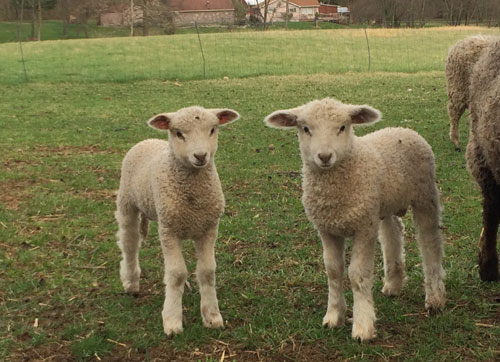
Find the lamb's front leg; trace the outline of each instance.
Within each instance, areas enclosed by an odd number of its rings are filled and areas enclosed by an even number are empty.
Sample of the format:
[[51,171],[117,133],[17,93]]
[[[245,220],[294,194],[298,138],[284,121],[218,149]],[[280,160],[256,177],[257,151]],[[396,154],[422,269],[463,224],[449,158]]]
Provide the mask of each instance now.
[[354,237],[353,242],[351,261],[348,271],[352,289],[354,302],[353,309],[353,320],[352,337],[361,341],[371,339],[375,337],[375,320],[376,320],[372,294],[373,278],[374,252],[374,246],[376,242],[377,229],[356,233]]
[[344,324],[344,318],[346,307],[345,300],[343,294],[343,279],[345,262],[344,264],[344,238],[335,236],[329,233],[319,231],[323,246],[323,255],[325,267],[328,279],[328,286],[329,290],[328,299],[328,306],[326,314],[323,319],[323,326],[328,327],[336,327]]
[[197,256],[197,263],[196,274],[199,286],[201,299],[200,306],[203,323],[205,327],[214,328],[218,328],[223,326],[223,320],[221,315],[219,309],[215,286],[215,273],[216,265],[214,253],[214,246],[218,232],[218,224],[211,229],[201,238],[195,240],[195,245]]
[[187,279],[187,270],[182,253],[182,241],[176,236],[171,233],[165,228],[159,225],[159,232],[162,249],[164,257],[165,271],[164,277],[165,289],[165,298],[162,313],[163,326],[165,334],[170,335],[182,332],[182,297],[184,290],[184,286]]

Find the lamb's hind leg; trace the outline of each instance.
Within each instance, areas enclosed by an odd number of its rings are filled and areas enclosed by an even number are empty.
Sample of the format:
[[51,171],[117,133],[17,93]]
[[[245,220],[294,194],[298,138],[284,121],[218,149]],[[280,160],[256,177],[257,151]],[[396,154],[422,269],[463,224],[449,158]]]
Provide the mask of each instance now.
[[343,325],[345,316],[346,305],[343,293],[343,279],[345,263],[344,262],[344,238],[334,236],[326,232],[320,232],[321,239],[323,244],[323,252],[324,262],[328,279],[328,288],[329,292],[328,297],[328,305],[326,314],[323,319],[323,326],[328,327],[334,327]]
[[426,292],[425,305],[426,309],[432,312],[441,309],[445,303],[445,288],[444,281],[445,273],[442,267],[443,247],[442,237],[439,226],[440,210],[436,189],[435,193],[436,197],[431,200],[425,207],[413,205],[413,219],[415,226],[417,235],[416,236],[422,258],[425,283],[425,294]]
[[139,293],[139,282],[141,270],[139,264],[139,249],[141,240],[139,234],[139,215],[138,211],[134,210],[125,211],[118,208],[115,215],[119,228],[117,235],[118,239],[118,245],[122,252],[122,259],[120,263],[120,276],[125,292],[132,294]]
[[218,227],[216,226],[210,230],[201,238],[195,240],[195,245],[197,257],[197,262],[196,275],[200,290],[200,306],[203,323],[205,327],[214,328],[218,328],[223,326],[223,320],[221,315],[219,309],[215,286],[215,275],[216,263],[214,253],[214,245],[217,237]]
[[483,231],[481,235],[479,258],[479,270],[480,276],[483,281],[495,281],[500,280],[498,268],[498,256],[496,248],[496,240],[500,215],[500,184],[497,183],[487,163],[482,150],[475,139],[475,135],[471,131],[471,136],[467,148],[467,163],[471,173],[481,188],[483,197]]
[[404,226],[400,218],[394,215],[392,215],[381,221],[379,232],[379,240],[382,247],[384,263],[384,284],[382,292],[387,295],[398,295],[403,286],[405,278],[405,263],[403,243],[403,237]]
[[459,122],[462,115],[467,107],[465,99],[461,95],[458,99],[456,94],[452,95],[454,96],[450,96],[450,100],[448,104],[448,112],[450,120],[450,128],[449,135],[450,139],[454,144],[457,149],[458,149],[460,145],[459,130]]
[[479,268],[480,276],[483,281],[496,281],[500,280],[498,265],[497,240],[497,236],[500,217],[500,186],[495,181],[492,174],[491,177],[488,181],[484,181],[481,185],[483,196],[483,231],[481,235],[479,258]]

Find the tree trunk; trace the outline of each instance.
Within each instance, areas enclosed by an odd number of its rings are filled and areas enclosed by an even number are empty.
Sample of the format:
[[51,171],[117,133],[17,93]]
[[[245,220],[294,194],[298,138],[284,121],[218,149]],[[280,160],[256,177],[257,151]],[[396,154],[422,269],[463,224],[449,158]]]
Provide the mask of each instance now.
[[143,13],[143,28],[142,30],[143,36],[148,36],[149,34],[149,15],[148,6],[146,5],[142,7]]
[[270,0],[264,0],[264,14],[263,18],[264,22],[264,30],[267,30],[268,24],[267,25],[268,8]]
[[134,1],[132,0],[130,0],[130,36],[134,36]]
[[420,26],[423,27],[424,27],[425,23],[425,10],[426,0],[422,0],[422,4],[420,20]]
[[289,7],[289,0],[286,0],[286,5],[285,22],[285,29],[288,29]]
[[32,18],[31,25],[31,38],[32,40],[35,39],[35,25],[36,21],[35,4],[35,0],[32,0],[31,3],[31,14]]
[[42,9],[41,0],[38,0],[38,21],[37,28],[38,26],[37,36],[37,40],[40,41],[41,41],[41,36],[42,18]]
[[62,8],[63,16],[63,34],[62,34],[64,38],[67,38],[68,35],[69,17],[68,0],[62,0],[61,4]]

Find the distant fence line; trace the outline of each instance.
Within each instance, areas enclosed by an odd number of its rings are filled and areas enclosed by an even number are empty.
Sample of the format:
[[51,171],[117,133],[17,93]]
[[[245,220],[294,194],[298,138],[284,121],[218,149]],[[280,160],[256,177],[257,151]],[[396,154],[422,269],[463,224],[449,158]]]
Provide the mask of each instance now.
[[410,72],[443,70],[448,48],[456,41],[468,35],[482,33],[500,35],[500,28],[461,28],[308,30],[259,32],[242,32],[183,34],[170,36],[161,36],[32,42],[23,43],[24,58],[20,53],[19,44],[9,43],[0,45],[0,58],[3,64],[0,68],[0,83],[17,83],[26,81],[25,74],[30,82],[121,82],[145,80],[180,80],[236,78],[269,75],[306,74],[374,71],[391,72]]

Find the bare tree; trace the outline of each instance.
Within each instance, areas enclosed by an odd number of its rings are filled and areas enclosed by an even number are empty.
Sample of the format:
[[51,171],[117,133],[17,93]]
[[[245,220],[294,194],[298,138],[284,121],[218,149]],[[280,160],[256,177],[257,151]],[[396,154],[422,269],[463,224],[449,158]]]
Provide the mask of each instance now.
[[133,37],[134,35],[134,21],[135,19],[134,0],[130,0],[130,11],[129,9],[130,17],[130,36]]
[[289,13],[289,0],[286,0],[286,4],[285,19],[285,29],[288,29]]
[[262,17],[263,17],[264,26],[264,30],[267,30],[268,26],[268,22],[269,6],[271,0],[263,0],[263,7],[264,13]]
[[41,0],[38,0],[38,4],[37,11],[38,15],[37,28],[37,40],[40,41],[41,41],[41,37],[42,19],[42,7]]
[[70,17],[68,0],[62,0],[61,3],[62,15],[63,25],[63,29],[62,34],[65,39],[68,35],[68,28],[70,21]]

